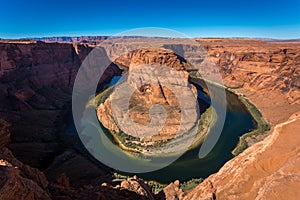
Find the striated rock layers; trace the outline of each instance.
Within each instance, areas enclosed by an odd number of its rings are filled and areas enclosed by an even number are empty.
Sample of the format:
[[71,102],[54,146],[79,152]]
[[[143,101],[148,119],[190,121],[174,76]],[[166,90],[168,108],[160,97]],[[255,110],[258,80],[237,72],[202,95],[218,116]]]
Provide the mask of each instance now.
[[[78,142],[75,136],[66,136],[66,125],[69,120],[69,114],[72,90],[74,79],[81,63],[88,54],[93,48],[85,45],[75,44],[66,44],[35,42],[18,42],[10,41],[0,43],[0,119],[4,119],[6,122],[0,122],[1,126],[0,137],[1,148],[9,139],[9,133],[6,131],[7,123],[13,125],[9,127],[11,143],[6,145],[17,159],[28,165],[45,171],[46,176],[51,182],[55,182],[62,173],[66,173],[67,177],[71,177],[70,182],[71,186],[82,186],[91,182],[89,176],[99,180],[106,179],[109,173],[108,169],[104,166],[98,165],[74,149]],[[115,73],[113,66],[106,71],[102,81],[110,80]],[[81,165],[74,165],[77,161]],[[86,172],[86,168],[91,169]],[[81,169],[83,173],[77,171]],[[15,165],[8,160],[14,167]]]
[[0,149],[0,199],[5,199],[9,200],[18,199],[50,199],[49,193],[47,193],[46,189],[48,186],[48,182],[44,174],[38,170],[34,169],[27,165],[25,165],[13,157],[12,153],[6,148]]
[[10,42],[8,43],[0,43],[0,118],[4,119],[12,125],[10,128],[12,142],[8,146],[17,158],[33,167],[44,168],[55,155],[61,153],[62,149],[59,140],[59,135],[64,125],[63,121],[66,115],[68,105],[71,99],[71,93],[74,80],[77,71],[80,66],[81,62],[92,49],[87,46],[82,45],[62,44],[54,43],[48,44],[41,42],[32,42],[26,43]]
[[[123,183],[124,189],[99,185],[103,180],[103,175],[108,173],[103,166],[96,165],[85,156],[74,150],[71,140],[60,136],[65,132],[64,128],[66,107],[71,99],[70,93],[75,75],[82,61],[92,48],[88,46],[81,45],[34,42],[10,42],[1,41],[0,46],[0,118],[5,120],[0,122],[0,199],[138,199],[149,198],[138,194],[145,194],[144,189],[137,192],[131,192],[125,189],[139,189],[135,182],[130,184]],[[173,183],[165,189],[165,194],[162,198],[173,199],[293,199],[298,199],[300,183],[299,172],[299,128],[300,92],[299,84],[300,46],[299,42],[266,42],[258,40],[234,39],[199,39],[198,42],[205,47],[223,76],[225,83],[246,96],[258,108],[273,127],[268,136],[260,142],[252,146],[232,160],[226,163],[217,173],[210,176],[202,183],[192,190],[184,193]],[[128,55],[123,64],[128,67],[132,56]],[[40,170],[45,170],[48,181]],[[115,70],[111,69],[110,76],[115,75]],[[6,145],[11,134],[11,143]],[[8,133],[7,124],[11,124]],[[39,167],[39,171],[31,167]],[[79,182],[76,189],[72,188]],[[92,182],[97,184],[88,186]]]
[[[14,157],[12,153],[8,148],[1,146],[0,149],[0,199],[7,200],[23,199],[30,200],[39,200],[41,199],[45,200],[56,199],[116,199],[114,200],[123,199],[148,199],[143,193],[141,194],[136,191],[130,191],[123,189],[111,187],[96,186],[86,185],[82,188],[75,189],[69,185],[69,179],[64,173],[59,177],[56,182],[49,183],[43,172],[37,169],[24,164]],[[0,140],[4,146],[5,139],[9,133],[6,127],[8,123],[3,120],[0,120],[1,124],[0,129]],[[152,192],[147,195],[153,196]]]
[[191,191],[187,192],[183,199],[298,199],[300,194],[299,190],[300,184],[300,149],[299,144],[300,138],[298,132],[300,128],[300,112],[295,114],[288,120],[275,126],[271,134],[264,140],[252,146],[244,152],[224,165],[219,172],[207,178],[206,180]]
[[209,53],[216,63],[223,75],[226,85],[237,88],[236,91],[241,93],[250,99],[274,128],[270,131],[269,136],[262,141],[250,147],[244,152],[228,162],[220,169],[218,173],[212,175],[194,189],[186,193],[181,199],[299,199],[300,173],[299,150],[300,142],[299,135],[300,121],[299,117],[300,105],[299,69],[300,47],[300,43],[294,42],[267,42],[250,40],[214,39],[216,40],[199,40],[199,42],[206,46]]
[[185,70],[189,64],[184,60],[169,50],[156,48],[142,48],[134,53],[130,59],[128,76],[125,81],[117,85],[111,95],[102,103],[97,107],[97,115],[101,123],[108,129],[115,132],[117,134],[124,133],[138,139],[137,143],[142,142],[145,146],[153,145],[157,142],[170,140],[189,132],[192,128],[196,126],[198,120],[197,105],[197,91],[195,87],[188,83],[189,74]]
[[8,123],[0,118],[0,139],[1,143],[0,150],[0,199],[5,199],[9,200],[18,199],[50,199],[49,195],[45,190],[48,186],[49,183],[43,173],[36,169],[34,169],[27,165],[25,165],[14,157],[11,152],[11,151],[4,147],[5,144],[8,143],[10,134],[8,128]]
[[[31,41],[0,41],[0,48],[0,199],[24,199],[29,200],[40,199],[145,199],[144,197],[126,190],[121,191],[117,189],[100,187],[100,184],[104,179],[108,181],[111,179],[107,168],[94,162],[85,155],[75,150],[76,138],[66,135],[66,124],[74,79],[82,61],[93,48],[85,45],[75,44],[69,44],[47,43]],[[110,66],[103,76],[102,83],[110,80],[112,76],[120,72],[114,66]],[[91,186],[91,179],[95,179],[96,186]]]
[[[296,103],[299,104],[300,96],[300,81],[299,77],[300,71],[299,67],[300,63],[300,42],[266,42],[258,40],[233,40],[228,39],[212,40],[203,40],[199,39],[198,41],[201,45],[205,46],[211,59],[214,61],[222,74],[225,84],[234,88],[244,88],[250,92],[254,90],[259,91],[274,91],[274,93],[279,93],[283,95],[290,104]],[[285,115],[285,120],[288,118]],[[288,116],[292,114],[291,112]]]

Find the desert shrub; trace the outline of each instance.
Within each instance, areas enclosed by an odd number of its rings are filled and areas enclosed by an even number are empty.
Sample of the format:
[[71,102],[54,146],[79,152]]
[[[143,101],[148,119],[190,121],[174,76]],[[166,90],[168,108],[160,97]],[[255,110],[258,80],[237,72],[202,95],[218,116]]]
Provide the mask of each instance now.
[[194,188],[202,182],[203,182],[204,179],[202,178],[194,178],[190,180],[181,184],[180,183],[180,188],[184,191],[186,191]]

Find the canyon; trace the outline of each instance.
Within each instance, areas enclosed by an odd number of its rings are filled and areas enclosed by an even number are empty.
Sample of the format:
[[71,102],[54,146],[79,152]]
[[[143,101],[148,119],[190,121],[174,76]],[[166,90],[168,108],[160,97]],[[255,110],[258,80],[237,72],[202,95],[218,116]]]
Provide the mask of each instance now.
[[[155,48],[142,48],[133,53],[129,52],[131,56],[125,55],[129,60],[125,62],[129,63],[128,76],[126,83],[121,83],[117,85],[111,95],[97,107],[97,115],[99,120],[108,130],[113,131],[118,135],[122,132],[135,138],[135,140],[126,141],[127,144],[133,143],[142,148],[134,151],[140,151],[144,154],[155,154],[151,146],[159,145],[159,153],[165,146],[170,145],[167,141],[171,140],[174,143],[175,138],[182,137],[198,124],[197,101],[197,92],[196,87],[188,82],[189,73],[185,70],[188,62],[180,58],[170,50]],[[176,143],[177,154],[180,152],[179,145],[184,151],[186,148],[182,139]],[[174,151],[174,147],[167,147],[162,151],[165,153]],[[129,94],[129,99],[124,98]],[[182,96],[184,96],[184,100],[180,100]],[[128,125],[132,119],[133,123]],[[127,106],[126,101],[130,104]]]
[[[256,137],[247,138],[249,146],[246,150],[228,162],[216,173],[210,176],[192,190],[184,191],[180,189],[178,181],[171,183],[158,194],[152,194],[146,183],[137,177],[129,179],[120,183],[115,183],[111,176],[111,169],[96,162],[85,153],[77,149],[76,144],[80,142],[75,137],[66,135],[67,120],[69,120],[73,85],[78,69],[85,58],[94,48],[94,40],[90,45],[86,37],[87,42],[59,43],[55,42],[29,41],[10,41],[0,40],[0,199],[186,199],[295,199],[299,196],[300,178],[299,146],[300,142],[299,134],[300,118],[300,41],[269,41],[246,39],[195,39],[206,51],[219,70],[226,86],[250,100],[261,112],[266,121],[271,125],[271,130],[267,134]],[[104,75],[100,81],[103,85],[108,83],[113,76],[120,73],[120,67],[129,66],[128,59],[120,58],[106,70]],[[143,62],[140,55],[134,63]],[[94,38],[101,40],[106,38]]]

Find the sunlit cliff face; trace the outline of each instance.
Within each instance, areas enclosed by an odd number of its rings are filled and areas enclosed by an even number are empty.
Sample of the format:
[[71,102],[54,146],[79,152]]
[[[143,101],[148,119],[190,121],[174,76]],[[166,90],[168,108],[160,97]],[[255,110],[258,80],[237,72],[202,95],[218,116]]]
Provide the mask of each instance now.
[[114,90],[108,98],[98,106],[97,111],[98,118],[105,128],[120,135],[125,134],[134,137],[134,141],[129,142],[139,143],[144,146],[153,145],[159,142],[165,142],[187,133],[197,125],[199,117],[197,112],[198,108],[197,101],[197,91],[195,87],[188,82],[189,73],[184,70],[188,63],[169,50],[153,48],[141,49],[132,54],[129,62],[123,60],[123,63],[129,64],[127,78],[116,85]]

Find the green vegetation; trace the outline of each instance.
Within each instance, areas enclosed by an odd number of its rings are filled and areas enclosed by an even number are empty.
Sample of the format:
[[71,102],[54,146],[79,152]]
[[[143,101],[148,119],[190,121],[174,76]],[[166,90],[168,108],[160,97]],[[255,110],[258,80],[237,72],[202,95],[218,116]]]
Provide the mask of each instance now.
[[105,103],[104,102],[114,90],[114,86],[110,87],[109,87],[102,92],[97,95],[94,100],[95,100],[96,106],[97,108],[101,103]]
[[[246,98],[242,94],[238,94],[233,88],[224,87],[228,94],[236,95],[245,107],[243,105],[243,112],[248,111],[256,122],[257,126],[255,129],[241,136],[240,137],[239,142],[236,147],[231,153],[235,156],[244,151],[253,141],[257,140],[258,136],[263,135],[265,132],[270,130],[270,125],[264,120],[262,115],[258,109]],[[123,146],[129,149],[124,150],[132,149],[137,151],[136,152],[132,152],[136,158],[143,155],[137,152],[147,149],[155,149],[154,145],[143,146],[144,143],[135,143],[136,138],[132,138],[132,136],[122,133],[118,134],[109,132],[114,135],[115,141],[118,140],[120,141],[119,146]],[[214,109],[211,107],[206,110],[206,112],[201,114],[198,130],[201,132],[208,128],[212,126],[217,118],[218,117]],[[180,184],[180,188],[184,191],[192,189],[201,183],[203,180],[201,177],[196,179],[192,179],[186,182]],[[155,194],[159,192],[168,185],[153,181],[149,181],[148,184],[152,189]],[[96,106],[100,102],[105,100],[109,95],[112,91],[110,87],[95,97]],[[195,147],[205,136],[197,135],[191,148]],[[195,77],[191,79],[197,83],[199,83],[202,81],[201,86],[204,86],[205,91],[205,82],[200,78]],[[234,102],[231,102],[231,106],[229,109],[237,110],[236,105],[241,105]],[[210,84],[214,84],[214,86],[223,87],[223,86],[216,84],[212,82],[207,82]],[[125,179],[128,177],[120,175],[118,179]],[[162,144],[167,141],[160,141]],[[160,147],[160,142],[156,144]],[[238,102],[238,100],[233,100]]]
[[[204,179],[202,178],[194,178],[190,180],[182,183],[180,183],[179,188],[183,190],[184,192],[190,190],[194,188],[201,183],[202,183]],[[148,185],[149,185],[152,190],[152,192],[155,194],[157,194],[161,191],[166,187],[168,186],[168,184],[160,183],[156,181],[151,180],[149,181],[143,181]],[[118,173],[114,173],[113,176],[113,178],[120,181],[127,180],[132,177],[130,176],[122,175]]]
[[86,106],[87,107],[93,107],[97,109],[98,106],[106,100],[113,91],[114,89],[114,87],[110,87],[106,89],[100,93],[95,96],[91,96],[89,101]]
[[[138,138],[134,137],[123,132],[117,133],[113,131],[107,130],[104,132],[107,134],[112,134],[114,142],[116,142],[119,146],[122,149],[132,153],[137,156],[144,156],[139,154],[154,150],[158,150],[164,145],[174,140],[174,138],[161,141],[157,141],[147,145],[148,144],[143,142]],[[211,107],[206,110],[206,112],[201,114],[199,121],[198,131],[193,143],[190,148],[190,150],[198,146],[202,143],[209,131],[210,127],[214,124],[217,119],[216,111]],[[114,86],[112,86],[107,88],[89,101],[88,105],[96,108],[107,99],[114,89]],[[175,139],[179,139],[185,135],[181,135]]]
[[[257,128],[250,132],[246,133],[240,137],[240,140],[236,148],[232,152],[233,155],[237,155],[245,150],[250,145],[249,140],[254,138],[260,135],[263,135],[266,131],[270,130],[270,125],[264,120],[262,115],[258,109],[247,99],[242,95],[237,93],[231,88],[226,88],[228,92],[238,96],[239,100],[243,103],[248,111],[257,123]],[[211,127],[211,126],[217,118],[215,111],[211,106],[206,112],[201,115],[201,118],[199,123],[199,127],[198,131],[202,131],[207,128]],[[180,189],[186,191],[194,188],[201,183],[205,179],[199,178],[195,178],[188,181],[184,182],[180,184]],[[154,181],[149,181],[148,184],[151,188],[154,193],[156,194],[163,190],[167,185]],[[191,146],[193,147],[197,145],[195,144],[202,140],[204,136],[200,136],[200,134],[196,136],[195,143]],[[231,109],[235,109],[234,107]]]
[[198,129],[196,136],[192,144],[189,148],[189,150],[196,148],[203,142],[205,138],[208,134],[211,127],[214,126],[214,125],[217,120],[217,114],[213,107],[209,107],[204,113],[202,113],[199,120]]
[[194,188],[199,185],[199,184],[203,182],[204,179],[202,178],[194,178],[186,182],[180,184],[180,189],[182,189],[185,193],[185,191],[190,190]]
[[164,184],[154,181],[148,181],[147,183],[151,188],[153,193],[156,194],[157,194],[165,188],[168,184]]
[[126,180],[131,177],[129,176],[124,175],[117,173],[115,173],[111,176],[115,179],[124,180]]
[[195,73],[194,74],[190,73],[190,75],[191,79],[197,82],[197,80],[201,81],[205,81],[207,83],[213,84],[213,85],[225,88],[228,91],[236,95],[238,95],[239,100],[244,104],[256,122],[258,127],[254,130],[250,132],[246,133],[239,138],[239,142],[237,146],[231,153],[235,156],[239,154],[249,147],[249,143],[246,140],[261,135],[265,134],[265,132],[269,131],[271,127],[270,126],[263,118],[263,117],[259,110],[247,99],[242,95],[237,93],[233,90],[239,88],[233,88],[222,86],[217,83],[212,82],[208,80],[204,80],[204,79],[200,77]]
[[249,145],[247,141],[247,138],[259,136],[257,135],[263,135],[265,132],[270,130],[270,125],[264,120],[262,115],[258,109],[244,97],[241,95],[239,95],[239,98],[242,103],[246,106],[248,110],[255,120],[257,124],[257,128],[254,130],[245,134],[240,137],[239,142],[237,146],[232,152],[233,155],[235,156],[239,154],[249,147]]
[[[153,193],[156,194],[163,190],[168,184],[159,183],[159,182],[151,180],[152,181],[144,181],[145,183],[149,185]],[[132,177],[130,176],[128,176],[117,173],[112,174],[113,178],[120,181],[127,180]]]

